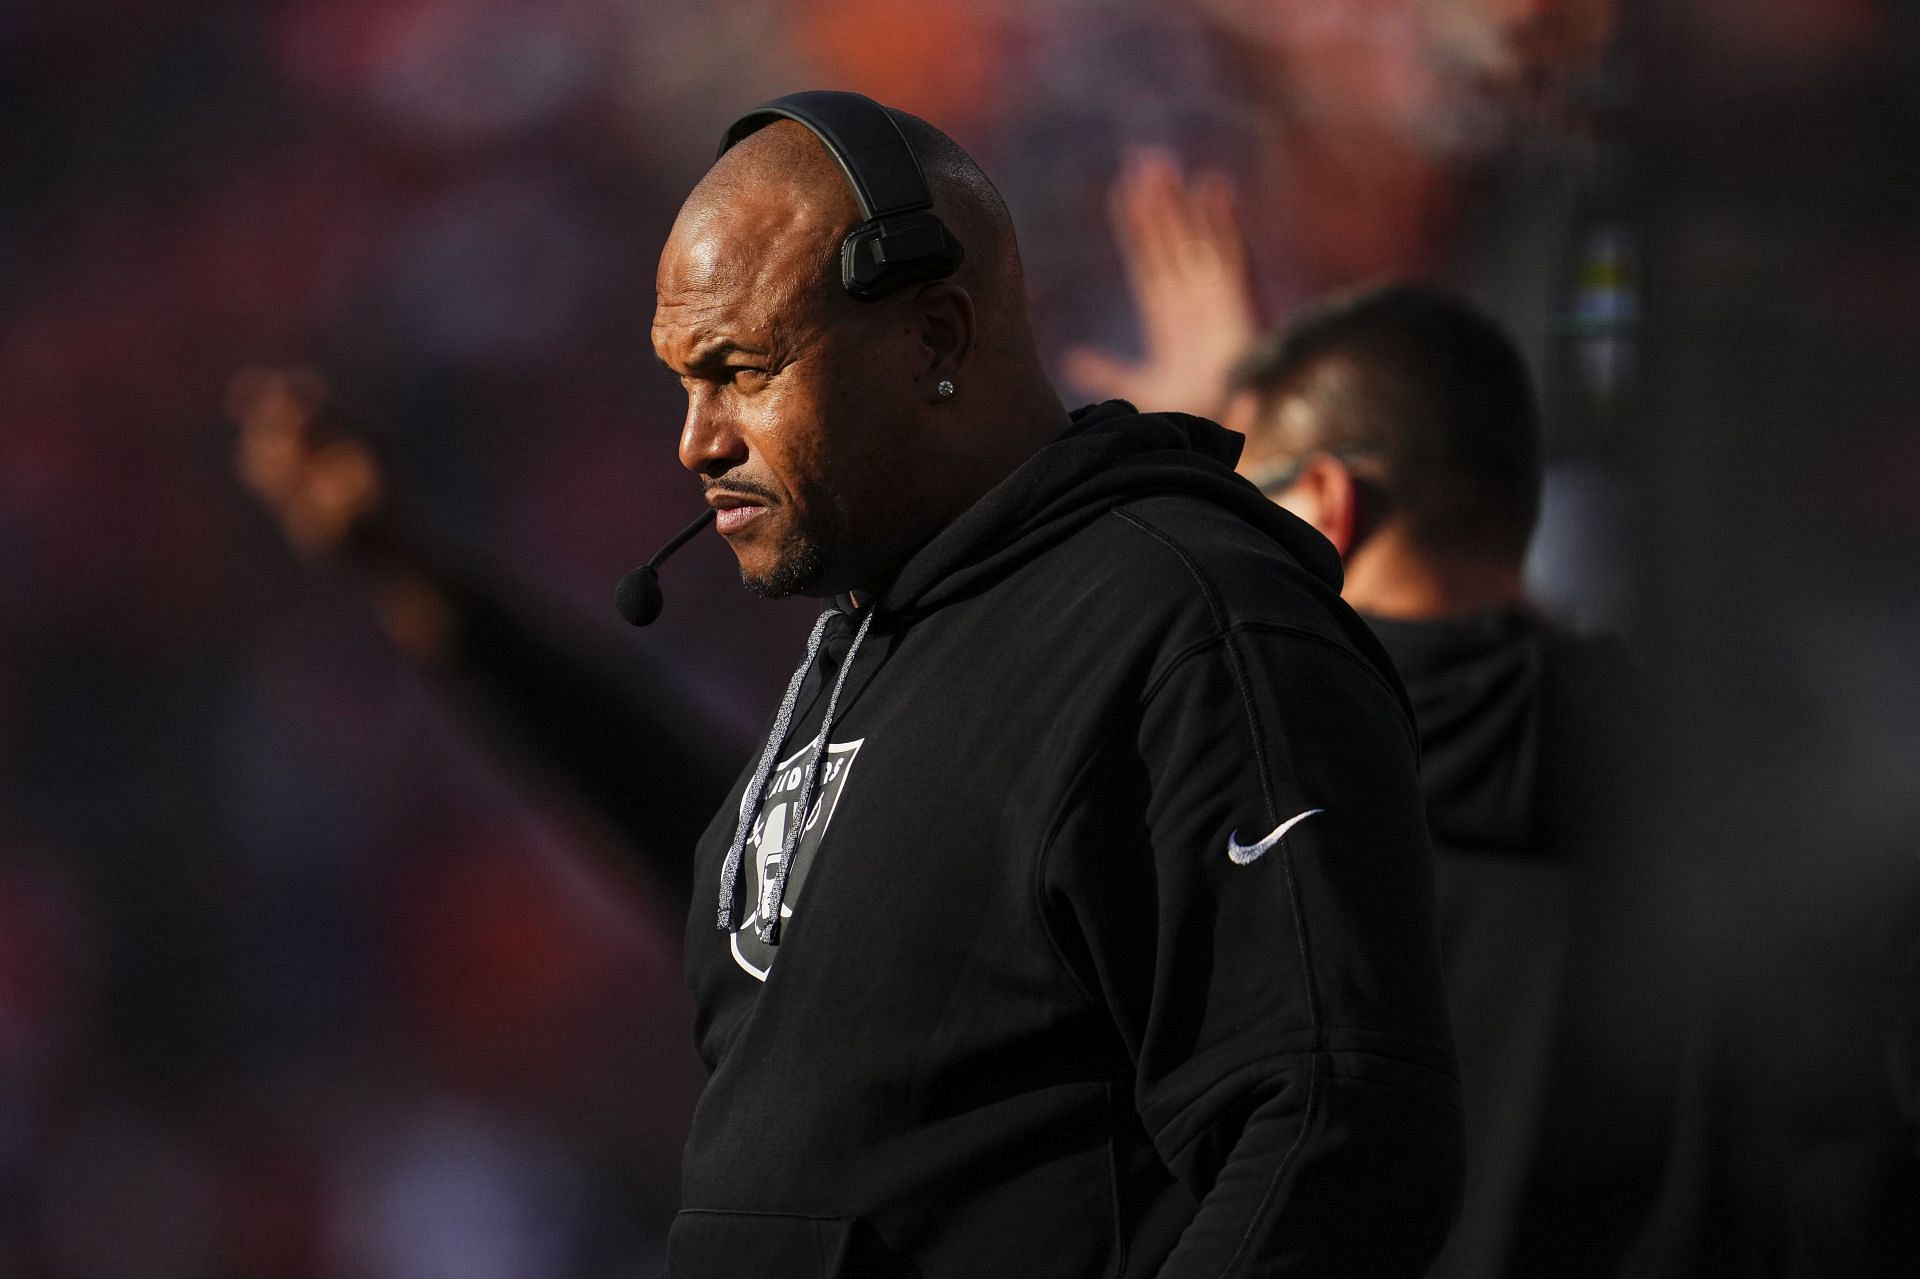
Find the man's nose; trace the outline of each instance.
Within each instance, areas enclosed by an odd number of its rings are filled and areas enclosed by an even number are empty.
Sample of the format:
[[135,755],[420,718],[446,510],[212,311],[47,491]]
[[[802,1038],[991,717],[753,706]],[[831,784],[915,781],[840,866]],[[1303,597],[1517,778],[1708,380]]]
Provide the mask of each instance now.
[[688,408],[679,443],[678,456],[683,467],[702,477],[715,477],[723,474],[746,461],[746,449],[743,436],[730,416],[720,411],[712,396],[702,389],[689,392]]

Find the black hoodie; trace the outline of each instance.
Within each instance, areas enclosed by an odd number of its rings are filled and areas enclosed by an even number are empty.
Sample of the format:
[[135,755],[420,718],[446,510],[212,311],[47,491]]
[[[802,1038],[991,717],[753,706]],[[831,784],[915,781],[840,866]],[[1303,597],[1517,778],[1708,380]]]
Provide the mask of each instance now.
[[1658,995],[1678,979],[1658,940],[1660,878],[1644,831],[1635,832],[1632,819],[1647,797],[1623,751],[1638,684],[1618,641],[1574,638],[1523,609],[1499,608],[1460,618],[1423,620],[1368,619],[1404,679],[1422,738],[1421,781],[1434,845],[1443,964],[1466,1101],[1468,1173],[1462,1217],[1431,1279],[1615,1275],[1659,1180],[1671,1060],[1670,1003]]
[[1338,563],[1326,542],[1230,473],[1240,438],[1195,418],[1135,413],[1121,403],[1094,408],[924,547],[880,598],[827,611],[758,767],[743,778],[698,847],[687,959],[699,1049],[712,1074],[693,1121],[670,1257],[674,1277],[1419,1275],[1446,1233],[1460,1179],[1460,1113],[1436,957],[1431,871],[1415,774],[1415,736],[1398,679],[1366,627],[1337,599]]

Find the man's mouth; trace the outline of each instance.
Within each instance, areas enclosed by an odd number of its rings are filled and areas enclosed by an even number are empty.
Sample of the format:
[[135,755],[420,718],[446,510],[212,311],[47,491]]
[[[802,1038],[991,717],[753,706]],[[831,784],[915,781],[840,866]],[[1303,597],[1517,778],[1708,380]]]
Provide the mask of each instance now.
[[707,493],[707,502],[716,511],[715,527],[723,537],[739,531],[766,512],[764,501],[750,496],[716,491]]

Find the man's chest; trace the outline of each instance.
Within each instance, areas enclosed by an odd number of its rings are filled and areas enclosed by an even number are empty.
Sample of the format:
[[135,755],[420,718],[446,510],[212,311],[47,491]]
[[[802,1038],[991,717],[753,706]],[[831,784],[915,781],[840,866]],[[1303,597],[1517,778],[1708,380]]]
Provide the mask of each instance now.
[[[751,813],[738,790],[698,852],[686,957],[689,981],[699,1009],[698,1039],[703,1058],[717,1064],[748,1029],[785,1051],[793,1038],[864,1033],[878,1019],[938,1036],[969,1017],[982,992],[1025,992],[1010,1001],[997,999],[992,1018],[1046,1022],[1069,995],[1046,935],[1037,871],[1055,811],[1102,716],[1093,703],[1034,696],[1016,671],[927,662],[911,668],[896,654],[856,691],[820,749],[818,706],[798,714]],[[730,927],[722,927],[716,906],[729,869],[727,851],[737,833],[744,836],[732,873],[737,904]],[[780,926],[771,945],[760,927],[777,912]]]

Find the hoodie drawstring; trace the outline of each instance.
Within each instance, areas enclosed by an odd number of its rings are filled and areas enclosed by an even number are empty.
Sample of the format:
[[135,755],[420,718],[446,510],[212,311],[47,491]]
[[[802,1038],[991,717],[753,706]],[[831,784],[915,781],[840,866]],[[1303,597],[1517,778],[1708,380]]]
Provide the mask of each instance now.
[[745,843],[775,759],[789,727],[792,711],[802,684],[813,663],[834,610],[829,608],[817,620],[810,634],[803,660],[790,679],[755,771],[743,796],[739,822],[722,867],[717,926],[723,932],[734,931],[736,884]]
[[[787,734],[800,689],[817,656],[825,631],[839,610],[830,607],[820,616],[810,634],[805,655],[790,680],[756,769],[744,794],[738,827],[722,866],[717,919],[718,930],[731,933],[736,927],[736,900],[744,849],[777,757]],[[844,685],[877,610],[868,608],[842,660],[802,776],[801,788],[786,828],[773,884],[760,905],[762,917],[754,929],[761,942],[777,945],[780,917],[789,870],[808,821],[809,809]]]

